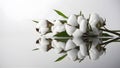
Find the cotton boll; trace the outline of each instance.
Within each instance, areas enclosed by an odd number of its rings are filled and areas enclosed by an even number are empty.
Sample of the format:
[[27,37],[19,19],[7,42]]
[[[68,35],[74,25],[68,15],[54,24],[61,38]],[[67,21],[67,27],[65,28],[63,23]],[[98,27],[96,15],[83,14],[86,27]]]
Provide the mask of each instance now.
[[76,26],[78,25],[77,21],[77,17],[75,15],[71,15],[68,19],[67,22],[69,25]]
[[71,36],[76,29],[76,27],[68,25],[69,24],[65,24],[65,28],[68,35]]
[[95,13],[94,13],[90,15],[89,24],[92,26],[96,26],[97,24],[100,20],[99,15]]
[[54,30],[57,32],[60,32],[65,31],[65,26],[63,25],[59,26],[56,26]]
[[46,21],[48,20],[40,20],[39,24],[41,28],[42,27],[47,27],[48,22]]
[[93,25],[92,30],[95,35],[99,35],[100,34],[100,30],[95,26],[94,27]]
[[56,20],[54,23],[54,26],[61,26],[62,24],[60,20]]
[[54,26],[51,27],[51,30],[54,36],[56,34],[59,32],[65,31],[65,27],[64,24],[63,24],[59,21],[57,19],[57,22],[55,22]]
[[98,50],[95,48],[91,48],[89,52],[89,53],[91,60],[97,60],[98,59],[100,55]]
[[80,49],[78,52],[78,58],[80,59],[84,59],[86,57],[82,55]]
[[91,14],[90,18],[89,23],[91,26],[92,27],[98,26],[96,27],[99,28],[105,25],[105,20],[97,14],[96,13],[92,13],[94,14]]
[[83,33],[85,33],[87,29],[87,20],[83,19],[80,24],[80,31]]
[[84,16],[79,16],[77,20],[77,21],[80,26],[81,21],[86,18],[82,17]]
[[40,23],[37,23],[36,26],[37,29],[41,28],[40,27]]
[[78,51],[77,49],[73,49],[67,52],[67,56],[72,60],[75,61],[76,60],[78,56],[77,57]]
[[52,32],[48,33],[44,36],[47,38],[52,38],[54,36]]
[[82,30],[81,32],[80,29],[76,29],[72,35],[74,36],[72,37],[81,37],[83,34]]
[[66,44],[65,49],[65,50],[69,50],[75,48],[76,46],[71,39],[69,39]]
[[49,30],[49,28],[43,28],[45,27],[41,28],[40,27],[40,31],[42,35],[46,34]]
[[57,34],[57,31],[54,30],[56,26],[52,26],[51,29],[51,30],[53,34],[53,35]]

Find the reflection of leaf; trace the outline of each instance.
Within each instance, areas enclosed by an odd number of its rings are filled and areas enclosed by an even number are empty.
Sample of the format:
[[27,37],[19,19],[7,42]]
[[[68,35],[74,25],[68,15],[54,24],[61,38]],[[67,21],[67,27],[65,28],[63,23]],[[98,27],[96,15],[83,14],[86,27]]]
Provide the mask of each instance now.
[[102,33],[102,36],[108,37],[112,37],[110,34],[106,33]]
[[112,38],[102,38],[102,41],[106,41]]
[[58,33],[54,36],[61,37],[71,37],[65,32],[67,31],[63,31],[63,32]]
[[68,55],[66,54],[60,57],[56,60],[54,61],[56,62],[60,61],[66,57]]
[[39,21],[33,20],[32,19],[33,22],[38,23],[39,23]]
[[36,48],[31,51],[39,50],[39,48]]
[[56,13],[64,18],[69,18],[61,12],[62,11],[54,10]]

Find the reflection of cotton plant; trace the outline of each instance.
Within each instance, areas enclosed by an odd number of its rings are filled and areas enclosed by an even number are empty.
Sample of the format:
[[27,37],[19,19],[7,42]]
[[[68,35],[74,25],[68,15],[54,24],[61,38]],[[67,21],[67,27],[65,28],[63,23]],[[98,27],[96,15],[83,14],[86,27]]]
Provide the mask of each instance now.
[[[33,22],[36,22],[36,30],[40,35],[41,39],[40,37],[36,42],[38,44],[40,44],[40,48],[37,48],[33,50],[37,50],[39,49],[46,52],[52,49],[53,50],[58,54],[64,53],[64,55],[58,58],[56,61],[60,61],[61,60],[67,56],[71,59],[71,60],[76,61],[76,60],[81,61],[88,56],[91,60],[95,60],[99,58],[105,51],[106,50],[105,47],[106,45],[112,42],[119,42],[120,36],[120,34],[117,32],[120,32],[119,30],[109,30],[105,27],[106,23],[106,19],[103,18],[99,15],[95,13],[90,14],[89,17],[90,18],[85,18],[83,14],[80,11],[80,14],[73,14],[68,17],[64,14],[61,12],[57,10],[55,10],[56,13],[66,19],[50,21],[46,20],[41,20],[39,21],[33,20]],[[117,35],[116,36],[116,38],[112,39],[113,36],[111,34]]]

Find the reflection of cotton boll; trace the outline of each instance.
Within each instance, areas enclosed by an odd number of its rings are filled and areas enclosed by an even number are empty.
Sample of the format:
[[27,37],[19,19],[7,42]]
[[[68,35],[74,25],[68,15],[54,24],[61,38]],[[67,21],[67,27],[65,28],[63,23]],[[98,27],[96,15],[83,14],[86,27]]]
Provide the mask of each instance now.
[[63,49],[61,48],[54,47],[56,48],[53,49],[56,54],[60,53]]
[[65,49],[65,43],[63,42],[58,42],[56,45],[57,48]]
[[41,51],[47,52],[47,47],[49,46],[45,45],[41,45],[40,47]]
[[46,38],[42,37],[40,43],[40,45],[48,45],[49,43],[49,42]]
[[80,49],[78,52],[78,58],[80,59],[84,59],[86,57],[82,55]]
[[57,41],[53,39],[51,43],[51,46],[55,48],[57,43]]
[[87,47],[85,43],[81,43],[80,45],[80,49],[81,55],[86,56],[87,54],[88,56]]
[[52,47],[60,48],[64,50],[65,48],[65,43],[63,42],[58,41],[54,40],[52,42]]
[[76,29],[73,34],[73,37],[81,37],[83,34],[84,33],[79,30],[81,29]]
[[82,38],[78,37],[78,38],[73,37],[73,40],[72,40],[76,45],[77,46],[81,46],[79,45],[83,43],[83,42]]
[[65,49],[65,50],[69,50],[75,48],[76,46],[71,39],[69,39],[66,44]]
[[104,51],[103,49],[99,52],[100,56],[104,54],[105,50]]
[[78,51],[77,49],[71,49],[73,50],[67,51],[67,53],[68,57],[72,60],[75,61],[76,60],[78,56],[77,57]]
[[53,48],[54,52],[58,54],[59,53],[64,49],[57,47],[57,45],[55,44],[59,43],[55,40],[52,40],[51,45]]
[[41,26],[40,31],[42,35],[48,32],[49,28],[42,28]]
[[80,31],[84,33],[86,32],[87,28],[87,20],[83,19],[80,24]]
[[76,26],[78,25],[77,21],[77,17],[75,15],[71,15],[68,19],[67,22],[69,25]]
[[89,53],[91,60],[97,60],[98,59],[100,55],[98,50],[95,48],[91,48],[89,51]]
[[49,41],[47,40],[43,37],[42,39],[41,37],[40,46],[41,50],[46,52],[47,50],[48,44],[49,46]]
[[65,24],[65,27],[67,34],[71,36],[76,29],[76,27],[68,25],[69,24]]
[[92,44],[91,48],[95,48],[99,43],[100,42],[99,38],[93,38],[92,40]]
[[82,17],[84,16],[79,16],[77,20],[77,21],[80,26],[81,21],[86,18]]

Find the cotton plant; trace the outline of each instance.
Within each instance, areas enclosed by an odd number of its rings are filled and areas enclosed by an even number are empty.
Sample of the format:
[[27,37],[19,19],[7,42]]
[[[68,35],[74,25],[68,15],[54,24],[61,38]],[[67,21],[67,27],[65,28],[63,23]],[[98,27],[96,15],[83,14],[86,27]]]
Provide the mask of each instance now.
[[[100,58],[106,50],[105,46],[110,43],[113,42],[119,42],[120,36],[120,30],[110,30],[106,28],[106,19],[99,15],[100,14],[94,13],[90,14],[88,18],[87,19],[81,11],[80,14],[72,14],[69,16],[67,16],[60,11],[56,10],[54,10],[57,14],[63,17],[65,19],[59,19],[51,21],[47,20],[39,20],[41,21],[34,20],[32,21],[36,23],[36,31],[39,33],[40,37],[36,42],[37,46],[40,46],[35,49],[32,50],[40,50],[46,52],[50,51],[48,50],[53,50],[58,54],[64,53],[64,55],[60,57],[56,60],[54,61],[56,62],[60,61],[66,57],[74,61],[78,61],[80,62],[87,57],[88,57],[92,60],[96,60]],[[113,38],[113,33],[115,36],[115,38]]]

